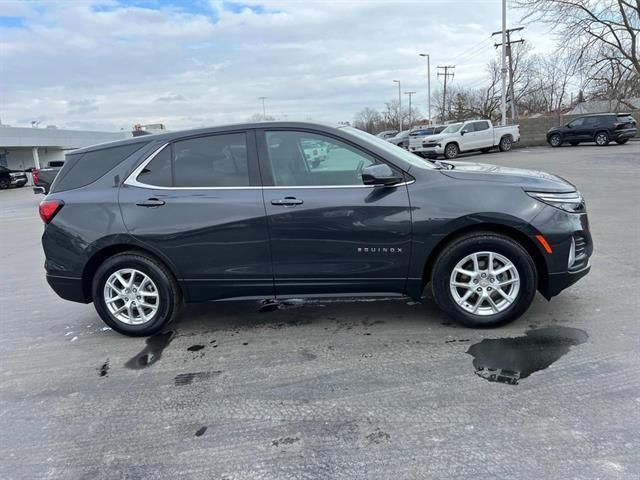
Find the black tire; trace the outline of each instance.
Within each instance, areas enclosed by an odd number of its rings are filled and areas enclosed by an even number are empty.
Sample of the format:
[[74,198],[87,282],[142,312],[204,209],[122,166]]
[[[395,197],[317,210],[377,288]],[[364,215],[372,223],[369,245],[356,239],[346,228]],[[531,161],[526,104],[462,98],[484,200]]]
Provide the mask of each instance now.
[[580,142],[578,141],[572,141],[570,142],[569,142],[571,146],[575,146],[579,145]]
[[10,185],[10,181],[7,179],[3,178],[1,179],[0,180],[0,189],[8,189]]
[[504,135],[506,136],[502,137],[499,143],[499,148],[500,152],[504,152],[509,151],[512,149],[512,137],[509,135]]
[[[94,276],[92,284],[92,292],[93,302],[97,312],[106,324],[117,332],[129,336],[149,336],[159,332],[175,319],[181,306],[181,295],[176,281],[171,273],[163,264],[141,252],[131,251],[117,254],[109,258],[99,266]],[[159,306],[157,311],[148,322],[138,325],[131,325],[123,322],[116,318],[107,308],[104,297],[104,284],[112,273],[123,268],[135,268],[149,277],[157,287]]]
[[[438,257],[434,265],[431,280],[431,286],[435,302],[444,313],[455,321],[467,327],[478,328],[496,327],[515,320],[527,310],[534,298],[537,285],[537,274],[534,262],[528,252],[517,242],[506,236],[489,232],[478,232],[466,235],[455,240],[444,248]],[[487,251],[498,253],[510,260],[517,269],[520,281],[520,287],[515,301],[503,311],[487,316],[477,315],[466,311],[456,303],[450,289],[450,277],[456,266],[464,257],[473,253]]]
[[481,148],[481,153],[485,154],[489,153],[490,149],[491,148],[483,148],[482,150]]
[[621,145],[622,145],[628,142],[629,139],[627,138],[623,139],[616,140],[616,143],[620,144]]
[[446,159],[453,159],[457,157],[459,153],[459,148],[457,144],[455,143],[450,143],[445,146],[444,155]]
[[556,148],[561,146],[562,144],[562,138],[560,134],[552,134],[549,138],[549,143],[552,147]]
[[594,139],[595,143],[599,146],[607,146],[610,142],[610,137],[607,131],[600,131],[595,134]]

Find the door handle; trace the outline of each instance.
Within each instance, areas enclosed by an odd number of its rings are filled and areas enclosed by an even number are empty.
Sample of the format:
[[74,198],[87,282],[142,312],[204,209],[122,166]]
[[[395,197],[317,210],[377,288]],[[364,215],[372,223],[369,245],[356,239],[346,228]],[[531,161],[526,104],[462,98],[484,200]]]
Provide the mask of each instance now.
[[156,207],[165,205],[165,201],[157,199],[158,198],[149,198],[149,199],[142,201],[136,203],[137,206],[148,207]]
[[296,197],[286,197],[282,199],[277,199],[271,200],[271,204],[273,205],[282,206],[293,206],[303,204],[303,200],[295,198]]

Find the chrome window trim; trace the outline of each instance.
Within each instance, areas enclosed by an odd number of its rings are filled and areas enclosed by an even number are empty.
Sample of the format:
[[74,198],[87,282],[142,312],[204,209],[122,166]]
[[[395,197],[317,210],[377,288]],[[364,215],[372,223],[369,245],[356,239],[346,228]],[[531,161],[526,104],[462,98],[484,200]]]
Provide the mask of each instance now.
[[[165,148],[171,143],[169,142],[163,144],[150,154],[127,178],[122,184],[125,185],[148,189],[161,190],[233,190],[276,189],[310,189],[314,188],[319,189],[354,188],[374,188],[379,187],[376,185],[329,185],[307,186],[241,186],[219,187],[173,187],[159,186],[143,183],[137,180],[137,178],[147,165]],[[412,179],[411,181],[395,184],[394,187],[405,186],[416,182]]]

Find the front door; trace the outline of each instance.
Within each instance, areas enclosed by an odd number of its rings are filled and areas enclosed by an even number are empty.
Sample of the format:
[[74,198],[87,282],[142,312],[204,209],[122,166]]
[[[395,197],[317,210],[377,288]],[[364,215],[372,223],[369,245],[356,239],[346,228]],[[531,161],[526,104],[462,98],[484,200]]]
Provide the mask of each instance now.
[[188,301],[203,301],[242,296],[273,296],[273,280],[266,217],[262,197],[253,132],[238,131],[182,139],[168,144],[149,161],[142,163],[120,190],[120,203],[124,221],[130,233],[169,262],[186,289]]
[[[384,161],[353,145],[334,137],[309,130],[274,130],[257,133],[262,177],[265,183],[264,198],[270,233],[276,295],[297,295],[329,293],[403,292],[410,258],[411,216],[407,187],[403,184],[392,187],[376,187],[364,185],[361,176],[362,168]],[[327,156],[318,163],[308,145],[322,146]]]

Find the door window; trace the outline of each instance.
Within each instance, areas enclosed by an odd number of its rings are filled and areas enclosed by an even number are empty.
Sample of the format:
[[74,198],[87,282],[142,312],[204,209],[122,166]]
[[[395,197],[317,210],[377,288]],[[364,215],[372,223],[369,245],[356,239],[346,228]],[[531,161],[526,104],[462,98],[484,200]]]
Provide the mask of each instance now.
[[244,133],[233,133],[194,138],[175,142],[173,146],[174,187],[222,187],[245,186],[250,185],[248,169],[246,138]]
[[477,122],[471,122],[467,124],[466,124],[463,129],[464,131],[465,129],[466,133],[471,133],[475,132],[475,123]]
[[569,123],[568,126],[572,128],[580,127],[582,126],[585,119],[585,117],[581,117],[579,118],[578,118]]
[[486,121],[480,121],[478,122],[474,122],[475,126],[475,131],[481,131],[488,130],[489,128],[489,123]]
[[341,141],[322,135],[313,133],[293,131],[272,131],[266,133],[266,138],[268,157],[268,162],[275,186],[330,186],[363,185],[361,173],[365,167],[378,163],[372,156]]
[[137,178],[139,182],[150,186],[203,188],[212,187],[241,187],[250,185],[248,165],[246,137],[244,133],[234,133],[205,136],[177,141],[166,147],[151,160]]

